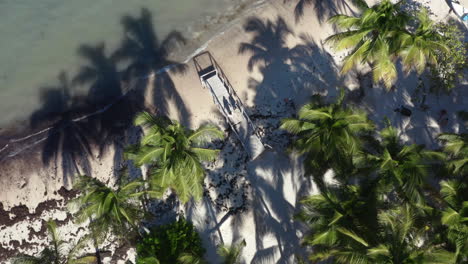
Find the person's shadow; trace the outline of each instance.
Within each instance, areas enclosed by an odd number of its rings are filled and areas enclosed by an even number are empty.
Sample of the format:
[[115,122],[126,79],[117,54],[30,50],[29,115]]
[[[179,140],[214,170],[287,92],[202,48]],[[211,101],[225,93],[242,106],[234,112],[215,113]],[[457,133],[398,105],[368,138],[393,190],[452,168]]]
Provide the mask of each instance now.
[[229,115],[232,115],[232,113],[229,102],[228,101],[225,96],[224,98],[223,96],[223,101],[224,109],[227,111]]

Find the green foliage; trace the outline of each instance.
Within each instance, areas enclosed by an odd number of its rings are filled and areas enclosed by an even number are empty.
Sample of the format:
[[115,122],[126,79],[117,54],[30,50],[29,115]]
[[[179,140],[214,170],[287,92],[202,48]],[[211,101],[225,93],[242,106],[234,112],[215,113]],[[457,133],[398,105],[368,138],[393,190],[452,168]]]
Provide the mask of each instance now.
[[205,251],[203,247],[201,239],[198,234],[192,223],[188,222],[184,218],[180,218],[179,220],[173,223],[153,228],[149,234],[145,234],[141,240],[136,244],[137,254],[137,264],[150,264],[147,259],[152,258],[157,259],[162,264],[169,264],[182,263],[179,259],[184,257],[187,261],[187,256],[191,257],[192,260],[196,259],[201,260]]
[[302,209],[296,218],[306,223],[313,231],[305,236],[304,243],[309,245],[316,246],[317,255],[313,259],[317,260],[322,258],[326,252],[328,247],[339,247],[351,243],[355,244],[356,248],[362,246],[364,239],[354,239],[351,237],[356,237],[356,232],[360,230],[367,230],[366,234],[370,234],[365,240],[373,240],[372,231],[377,227],[375,219],[377,213],[375,209],[376,198],[374,194],[367,189],[352,185],[340,188],[327,187],[321,194],[308,197],[302,200]]
[[[463,134],[443,134],[438,137],[445,143],[444,153],[425,149],[422,145],[408,145],[401,142],[397,129],[387,123],[387,127],[380,131],[378,139],[368,138],[358,152],[353,152],[353,164],[356,170],[350,170],[346,181],[340,181],[331,186],[322,182],[320,194],[307,197],[301,201],[301,212],[295,217],[309,226],[310,230],[303,238],[303,243],[312,247],[312,254],[308,257],[312,261],[333,261],[333,263],[359,264],[372,263],[436,263],[441,264],[458,263],[466,263],[468,259],[468,192],[466,181],[466,141]],[[440,193],[434,188],[430,179],[437,175],[438,170],[433,170],[445,165],[451,170],[454,180],[440,181]],[[333,144],[337,142],[329,142],[330,157],[339,156],[341,150],[335,150]],[[316,134],[310,133],[301,138],[305,142],[311,142]]]
[[467,62],[466,58],[467,54],[467,47],[463,39],[463,34],[455,22],[451,21],[448,23],[438,23],[436,26],[437,31],[443,36],[443,42],[448,48],[448,52],[437,52],[437,58],[438,64],[430,67],[432,80],[431,84],[434,91],[439,92],[443,91],[447,92],[454,88],[458,81],[462,76],[462,70],[467,67]]
[[309,258],[313,261],[320,261],[333,260],[337,263],[349,264],[386,263],[396,264],[403,263],[455,263],[455,254],[443,248],[443,243],[437,243],[433,233],[427,233],[431,228],[431,219],[426,217],[424,212],[406,203],[398,204],[390,204],[376,199],[377,195],[367,195],[369,189],[361,189],[361,187],[348,185],[335,188],[330,188],[322,194],[309,197],[302,201],[303,208],[297,218],[308,225],[311,231],[304,239],[304,243],[313,247],[312,253]]
[[[448,51],[448,49],[429,17],[425,9],[421,10],[417,16],[412,16],[403,11],[401,6],[404,1],[400,1],[394,4],[389,0],[384,0],[369,8],[364,1],[359,1],[358,5],[363,13],[359,16],[335,15],[329,20],[339,28],[347,30],[328,37],[326,41],[330,43],[338,50],[351,49],[351,53],[345,57],[341,73],[346,73],[357,65],[368,62],[372,67],[374,82],[382,81],[389,89],[397,78],[397,72],[395,64],[396,60],[400,57],[407,72],[414,69],[420,74],[428,64],[437,65],[437,55]],[[410,30],[409,24],[416,22],[417,26],[414,30]]]
[[376,149],[374,155],[368,152],[360,155],[355,159],[357,166],[371,168],[376,174],[380,193],[390,194],[394,194],[407,201],[415,204],[422,205],[425,203],[425,199],[422,188],[425,184],[432,164],[438,163],[446,157],[443,154],[438,152],[426,150],[423,145],[403,145],[400,141],[396,128],[388,126],[379,133],[382,139],[381,145]]
[[344,91],[343,89],[336,103],[327,105],[321,103],[319,99],[307,104],[300,109],[298,114],[298,118],[289,118],[282,120],[281,128],[297,136],[292,145],[293,149],[306,156],[305,164],[308,174],[323,174],[323,172],[331,167],[341,175],[353,168],[353,164],[352,159],[353,155],[359,152],[362,146],[361,136],[365,134],[373,129],[373,125],[367,118],[366,114],[360,111],[347,108],[342,103],[344,96]]
[[439,134],[438,139],[444,143],[444,150],[448,155],[448,162],[447,164],[451,170],[455,175],[466,176],[468,175],[468,133],[455,134],[453,133],[444,133],[440,135]]
[[90,220],[89,226],[94,240],[99,244],[106,238],[110,231],[122,238],[128,238],[130,230],[136,226],[141,217],[141,210],[138,204],[138,197],[145,193],[141,191],[144,183],[140,181],[134,181],[121,184],[115,189],[109,187],[97,179],[87,176],[79,176],[78,180],[74,185],[74,189],[80,190],[80,195],[69,202],[68,206],[73,210],[77,209],[75,215],[75,219],[79,224]]
[[201,199],[203,192],[203,181],[205,173],[201,163],[205,161],[211,161],[215,159],[219,151],[203,147],[207,144],[216,139],[224,139],[224,133],[212,125],[205,125],[194,131],[186,129],[176,121],[172,121],[162,117],[152,117],[147,111],[136,115],[135,124],[147,128],[147,133],[141,140],[140,144],[129,147],[126,152],[128,158],[134,160],[138,166],[145,164],[151,165],[149,172],[150,186],[152,192],[156,197],[161,197],[165,190],[169,188],[175,191],[182,202],[187,202],[192,196],[196,199]]
[[237,244],[232,244],[234,245],[228,246],[222,245],[218,247],[218,254],[222,257],[223,261],[222,264],[240,264],[242,251],[246,244],[245,240],[243,240]]
[[451,180],[447,181],[441,181],[441,193],[447,205],[442,214],[442,222],[448,229],[448,237],[451,243],[455,244],[457,259],[460,263],[464,263],[468,262],[468,183],[456,180]]
[[62,240],[58,231],[55,221],[51,220],[47,221],[47,227],[49,239],[51,245],[42,250],[39,254],[39,256],[19,255],[15,257],[10,260],[12,264],[94,264],[96,261],[96,257],[92,256],[78,256],[79,251],[82,250],[86,243],[86,239],[81,239],[75,244],[68,245]]

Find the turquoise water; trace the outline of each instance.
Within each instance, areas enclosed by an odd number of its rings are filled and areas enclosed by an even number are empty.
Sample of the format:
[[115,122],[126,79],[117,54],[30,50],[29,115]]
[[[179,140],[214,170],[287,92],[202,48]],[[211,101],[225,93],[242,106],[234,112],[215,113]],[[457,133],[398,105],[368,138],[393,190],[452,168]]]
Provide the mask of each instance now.
[[[105,50],[110,53],[121,43],[124,33],[120,22],[123,16],[139,17],[142,8],[147,8],[151,12],[156,33],[161,40],[171,30],[180,30],[185,37],[194,41],[200,40],[207,34],[206,30],[216,28],[209,24],[221,21],[219,17],[232,17],[245,5],[255,1],[245,0],[65,0],[0,0],[0,113],[0,127],[5,126],[14,121],[27,120],[32,112],[40,108],[41,104],[40,97],[40,89],[57,85],[59,72],[64,72],[69,76],[73,77],[84,62],[77,54],[77,48],[84,44],[95,45],[99,43],[105,43]],[[77,87],[78,92],[87,87]]]

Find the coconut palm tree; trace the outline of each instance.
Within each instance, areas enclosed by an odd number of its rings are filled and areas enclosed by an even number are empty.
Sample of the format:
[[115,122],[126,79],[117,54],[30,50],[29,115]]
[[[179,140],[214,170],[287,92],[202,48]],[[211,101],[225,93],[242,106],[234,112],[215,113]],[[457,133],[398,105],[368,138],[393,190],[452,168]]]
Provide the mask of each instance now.
[[71,210],[76,211],[75,216],[77,223],[83,223],[89,221],[90,236],[95,245],[97,258],[100,262],[99,246],[107,237],[110,232],[127,241],[131,233],[132,229],[136,229],[138,221],[141,217],[141,210],[138,205],[137,198],[144,193],[142,190],[144,183],[137,180],[121,184],[115,189],[109,187],[97,179],[89,176],[80,176],[73,187],[81,192],[79,196],[68,203]]
[[446,225],[448,229],[448,239],[455,245],[456,251],[457,263],[466,263],[468,260],[468,184],[465,182],[454,180],[450,180],[446,181],[441,181],[441,193],[443,198],[447,205],[442,214],[442,224]]
[[335,34],[327,38],[327,42],[332,44],[338,50],[352,49],[351,53],[345,57],[341,73],[345,73],[357,65],[363,63],[369,63],[372,67],[375,82],[382,81],[389,88],[397,77],[397,71],[394,63],[392,59],[399,48],[398,37],[405,28],[410,18],[408,15],[401,10],[401,4],[405,1],[400,1],[394,5],[390,0],[385,0],[371,7],[370,7],[362,0],[358,6],[362,9],[362,13],[359,17],[344,15],[337,15],[332,17],[329,21],[338,27],[347,31]]
[[[358,264],[385,263],[393,264],[402,263],[454,263],[455,254],[442,248],[442,244],[435,244],[431,233],[426,232],[431,228],[417,213],[412,206],[405,204],[389,209],[380,209],[377,218],[377,228],[365,230],[355,221],[349,221],[349,228],[343,227],[344,221],[349,215],[335,211],[330,208],[340,208],[335,204],[323,198],[316,201],[309,201],[319,207],[312,209],[315,213],[308,213],[314,226],[320,228],[317,232],[313,229],[313,235],[308,242],[316,247],[310,260],[334,260],[334,263]],[[346,204],[345,200],[340,202]],[[366,203],[361,202],[361,206]]]
[[[386,87],[390,88],[396,79],[397,73],[395,62],[400,56],[406,72],[414,69],[419,73],[423,72],[428,64],[437,65],[437,56],[442,52],[447,52],[448,50],[441,35],[435,28],[434,24],[429,17],[427,9],[422,9],[416,17],[411,16],[403,11],[401,5],[406,1],[400,1],[394,4],[389,0],[384,0],[370,8],[364,1],[358,1],[357,4],[363,12],[359,17],[343,15],[335,15],[329,20],[339,28],[347,30],[333,35],[325,40],[334,45],[337,50],[353,49],[345,58],[342,68],[342,73],[346,73],[358,64],[367,63],[371,65],[375,82],[383,81]],[[418,25],[415,30],[410,30],[409,22],[414,21]]]
[[181,264],[205,264],[209,263],[202,258],[202,257],[189,253],[185,253],[181,255],[178,260],[180,263]]
[[75,244],[68,247],[65,243],[60,237],[55,221],[50,220],[46,223],[49,234],[49,237],[51,245],[42,250],[38,257],[31,256],[27,255],[21,255],[14,257],[11,261],[12,264],[92,264],[96,262],[96,258],[93,256],[87,256],[79,257],[78,254],[81,249],[85,246],[85,240],[81,239]]
[[358,110],[353,110],[343,106],[344,90],[342,90],[340,95],[336,102],[332,104],[324,104],[318,101],[307,104],[300,109],[298,113],[298,118],[289,118],[282,120],[281,128],[297,136],[293,143],[293,149],[301,153],[306,155],[306,168],[309,173],[318,171],[323,172],[327,169],[332,168],[339,173],[346,171],[353,168],[352,156],[360,150],[362,144],[360,136],[373,129],[372,123],[368,120],[366,114]]
[[399,34],[401,46],[399,49],[399,54],[405,69],[408,73],[411,69],[415,69],[420,74],[425,70],[428,64],[437,65],[437,59],[440,53],[444,52],[448,52],[448,47],[444,44],[442,35],[437,32],[434,22],[429,17],[427,8],[423,8],[418,14],[417,19],[419,24],[414,33],[406,32]]
[[[381,239],[378,244],[367,249],[367,255],[362,257],[369,259],[369,263],[390,263],[394,264],[401,263],[436,263],[440,264],[445,263],[454,263],[455,258],[453,253],[443,249],[441,245],[433,244],[434,240],[427,231],[431,228],[429,222],[422,225],[418,223],[418,215],[409,204],[405,204],[396,208],[390,210],[386,210],[379,213],[379,227],[378,232]],[[341,258],[344,260],[352,260],[348,263],[359,263],[350,250],[348,256]]]
[[241,262],[240,258],[241,258],[242,251],[246,244],[245,240],[243,240],[237,244],[235,244],[228,246],[222,245],[218,247],[218,253],[223,259],[223,260],[222,264],[240,264]]
[[377,177],[380,187],[380,193],[385,194],[396,193],[400,198],[412,203],[422,205],[426,203],[424,198],[423,191],[429,172],[430,166],[436,163],[436,161],[444,159],[444,155],[439,152],[426,150],[423,145],[403,145],[400,141],[397,130],[393,127],[389,125],[379,133],[382,138],[381,146],[377,150],[376,154],[367,153],[362,156],[355,159],[356,166],[372,167],[377,173]]
[[453,133],[444,133],[440,135],[439,134],[438,139],[444,143],[444,150],[448,155],[449,159],[448,164],[449,168],[453,171],[454,174],[463,176],[464,175],[468,175],[468,133],[455,134]]
[[140,144],[129,147],[127,151],[127,157],[135,161],[139,167],[145,164],[150,165],[149,175],[150,189],[158,191],[161,196],[164,191],[169,188],[176,192],[182,202],[187,202],[192,196],[196,199],[201,199],[203,192],[203,181],[205,172],[201,163],[205,161],[213,161],[216,157],[219,151],[205,147],[209,143],[217,139],[223,139],[224,135],[219,129],[211,125],[204,125],[194,131],[187,129],[176,121],[172,121],[162,117],[155,117],[145,111],[136,116],[134,125],[146,127],[148,132],[142,139]]
[[350,247],[357,252],[366,253],[367,240],[376,243],[375,231],[378,227],[377,222],[377,196],[375,192],[375,188],[370,184],[363,184],[362,188],[356,185],[327,186],[320,194],[307,197],[301,201],[302,206],[300,212],[295,218],[307,224],[311,231],[303,238],[303,244],[313,246],[313,253],[310,257],[311,260],[316,261],[325,260],[334,256],[334,252]]

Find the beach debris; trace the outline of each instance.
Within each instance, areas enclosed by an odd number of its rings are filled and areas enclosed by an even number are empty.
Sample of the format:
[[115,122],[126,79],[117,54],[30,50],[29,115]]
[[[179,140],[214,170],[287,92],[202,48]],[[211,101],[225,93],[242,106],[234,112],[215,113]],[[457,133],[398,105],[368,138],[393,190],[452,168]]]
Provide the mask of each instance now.
[[410,117],[412,115],[412,111],[411,110],[407,108],[402,105],[398,108],[394,109],[394,112],[398,112],[402,115],[408,117]]

